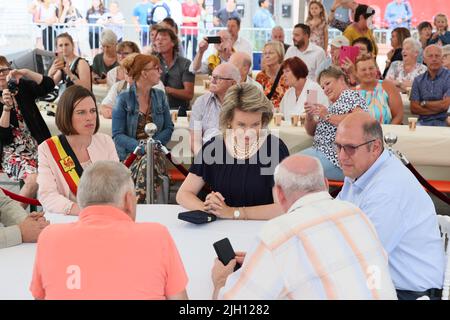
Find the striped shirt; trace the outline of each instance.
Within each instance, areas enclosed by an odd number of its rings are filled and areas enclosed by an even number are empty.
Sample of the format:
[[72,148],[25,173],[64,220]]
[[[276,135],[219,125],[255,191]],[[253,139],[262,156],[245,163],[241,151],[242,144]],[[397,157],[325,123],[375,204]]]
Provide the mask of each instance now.
[[396,299],[396,293],[389,274],[387,257],[372,224],[361,210],[348,202],[333,199],[326,191],[304,196],[295,202],[287,213],[268,222],[259,234],[255,247],[247,254],[242,268],[228,277],[225,287],[219,292],[219,298],[226,299]]
[[210,92],[208,92],[197,98],[192,107],[192,112],[189,125],[189,129],[196,131],[202,131],[203,143],[207,142],[213,137],[221,133],[219,126],[219,121],[221,109],[221,105],[219,100],[217,96]]

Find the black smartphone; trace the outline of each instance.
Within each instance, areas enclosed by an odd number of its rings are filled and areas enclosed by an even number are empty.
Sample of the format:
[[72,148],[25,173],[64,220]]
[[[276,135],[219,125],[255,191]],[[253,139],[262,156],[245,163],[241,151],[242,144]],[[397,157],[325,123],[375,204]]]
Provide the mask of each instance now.
[[[236,255],[234,251],[228,238],[224,238],[224,239],[218,241],[213,244],[213,246],[215,250],[219,260],[225,265],[227,265],[231,260],[235,258]],[[234,271],[238,270],[241,266],[238,262],[236,265],[234,269]]]
[[221,43],[221,37],[219,36],[208,36],[207,38],[207,42],[210,43],[217,44]]

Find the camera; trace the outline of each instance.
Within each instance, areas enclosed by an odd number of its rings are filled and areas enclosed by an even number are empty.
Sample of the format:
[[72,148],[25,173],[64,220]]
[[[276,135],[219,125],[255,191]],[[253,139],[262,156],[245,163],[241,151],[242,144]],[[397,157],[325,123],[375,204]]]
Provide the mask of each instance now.
[[15,79],[10,79],[7,83],[7,87],[11,94],[13,95],[17,94],[18,90],[19,90],[18,85]]

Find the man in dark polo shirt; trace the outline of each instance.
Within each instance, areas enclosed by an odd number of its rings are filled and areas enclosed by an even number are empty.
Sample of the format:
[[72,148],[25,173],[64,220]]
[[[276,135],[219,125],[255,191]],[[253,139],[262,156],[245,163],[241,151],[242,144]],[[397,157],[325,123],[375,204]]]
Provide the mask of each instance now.
[[164,85],[170,108],[179,111],[178,116],[186,116],[186,112],[189,107],[190,101],[194,95],[194,89],[195,75],[189,71],[190,60],[180,56],[178,50],[178,38],[172,30],[164,28],[157,31],[155,43],[163,72],[161,75],[161,80]]

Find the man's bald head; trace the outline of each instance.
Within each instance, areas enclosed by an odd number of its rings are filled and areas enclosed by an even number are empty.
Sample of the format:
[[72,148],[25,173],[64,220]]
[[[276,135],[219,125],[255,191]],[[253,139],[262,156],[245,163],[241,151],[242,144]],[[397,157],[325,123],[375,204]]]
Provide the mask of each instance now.
[[229,88],[234,85],[240,82],[240,75],[239,71],[233,64],[229,63],[223,63],[214,68],[212,75],[212,80],[210,84],[209,91],[214,94],[218,95],[219,97],[223,97]]
[[300,198],[307,194],[316,192],[327,191],[328,187],[320,161],[316,158],[303,155],[292,155],[282,161],[277,167],[274,175],[275,185],[278,201],[285,211],[286,211]]
[[230,61],[232,63],[237,67],[239,68],[243,66],[247,66],[249,69],[251,66],[251,59],[250,55],[244,52],[236,52],[231,56]]
[[220,64],[214,69],[213,73],[214,75],[218,75],[225,78],[229,78],[233,79],[236,83],[239,83],[240,79],[240,74],[238,69],[234,64],[227,62],[229,63],[224,63]]
[[367,171],[379,157],[383,151],[383,133],[380,123],[377,121],[366,112],[356,112],[347,116],[339,125],[337,129],[335,141],[337,154],[341,168],[345,176],[353,179],[357,179]]
[[225,40],[231,41],[231,34],[226,30],[221,30],[217,32],[217,36],[220,36],[223,43],[224,39]]
[[369,113],[365,112],[355,112],[350,114],[341,121],[338,127],[338,131],[340,127],[357,128],[361,129],[362,130],[364,124],[376,122],[376,121]]
[[229,62],[231,63],[238,68],[241,76],[241,82],[245,82],[248,74],[249,74],[252,65],[251,58],[247,53],[243,52],[236,52],[232,54],[232,55]]

